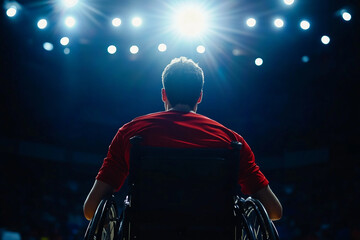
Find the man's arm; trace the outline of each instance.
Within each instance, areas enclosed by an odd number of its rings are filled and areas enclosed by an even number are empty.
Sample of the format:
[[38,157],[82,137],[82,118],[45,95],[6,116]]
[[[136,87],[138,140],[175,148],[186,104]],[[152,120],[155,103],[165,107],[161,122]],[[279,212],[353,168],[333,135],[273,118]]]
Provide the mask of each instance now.
[[95,182],[86,199],[83,206],[84,215],[87,220],[91,220],[94,215],[98,205],[103,198],[104,198],[108,195],[112,194],[114,191],[113,187],[106,183],[98,180],[95,180]]
[[268,184],[266,187],[261,189],[251,196],[259,200],[264,206],[271,220],[279,220],[282,216],[282,206],[280,202],[276,196],[272,191],[269,186]]

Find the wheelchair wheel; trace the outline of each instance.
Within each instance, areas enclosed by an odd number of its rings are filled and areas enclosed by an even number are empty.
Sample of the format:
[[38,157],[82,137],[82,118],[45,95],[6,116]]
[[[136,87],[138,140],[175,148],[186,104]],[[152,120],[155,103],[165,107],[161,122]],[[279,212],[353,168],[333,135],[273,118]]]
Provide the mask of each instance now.
[[245,212],[245,201],[244,199],[237,196],[235,200],[234,209],[235,218],[236,222],[235,229],[235,239],[238,240],[256,240],[253,229],[252,225],[248,223]]
[[276,228],[274,224],[270,219],[264,207],[260,201],[256,199],[252,198],[249,198],[249,200],[253,201],[256,205],[257,206],[260,213],[261,214],[264,221],[265,226],[269,236],[269,239],[279,240],[279,236]]
[[244,209],[245,213],[244,214],[248,222],[252,227],[255,237],[255,239],[260,240],[278,240],[279,238],[277,234],[275,234],[276,230],[272,222],[269,218],[262,204],[257,200],[250,197],[245,200]]
[[112,240],[116,239],[118,223],[117,212],[117,208],[115,202],[114,196],[107,199],[103,199],[98,206],[94,216],[90,222],[84,238],[86,240]]

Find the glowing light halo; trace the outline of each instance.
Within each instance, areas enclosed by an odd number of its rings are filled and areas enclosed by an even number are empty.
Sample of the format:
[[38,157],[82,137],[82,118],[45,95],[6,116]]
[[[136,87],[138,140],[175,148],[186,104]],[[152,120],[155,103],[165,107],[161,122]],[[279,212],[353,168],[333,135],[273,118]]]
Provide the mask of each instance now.
[[206,49],[205,46],[201,45],[199,45],[198,47],[197,45],[196,51],[201,54],[205,53]]
[[17,8],[14,6],[12,6],[8,8],[6,12],[6,14],[9,18],[10,16],[10,18],[15,16],[17,12]]
[[260,66],[263,64],[263,59],[259,57],[255,59],[255,65]]
[[158,51],[163,52],[165,52],[167,49],[167,45],[163,43],[162,43],[158,45]]
[[350,13],[345,11],[342,13],[342,16],[343,20],[348,21],[350,21],[352,17]]
[[45,19],[40,19],[37,23],[38,28],[41,29],[45,29],[47,26],[47,20]]
[[67,8],[71,8],[78,4],[78,0],[63,0],[64,7],[65,5]]
[[112,25],[115,27],[119,27],[120,26],[122,22],[120,18],[117,17],[112,20]]
[[139,51],[139,47],[136,45],[132,45],[129,50],[131,54],[137,54]]
[[71,16],[67,16],[69,17],[66,17],[65,21],[65,25],[69,28],[71,28],[75,26],[76,22],[75,18]]
[[173,20],[173,29],[179,32],[181,36],[189,37],[190,38],[197,37],[201,37],[205,33],[208,28],[208,24],[209,18],[208,13],[203,6],[197,4],[191,3],[187,3],[189,4],[178,6],[175,10]]
[[[223,51],[219,46],[219,41],[225,41],[229,43],[235,43],[238,39],[233,39],[234,35],[230,35],[227,33],[236,34],[248,34],[248,31],[240,30],[236,27],[232,28],[227,24],[223,24],[236,16],[228,12],[232,5],[227,1],[221,1],[216,5],[211,1],[191,2],[187,1],[171,1],[164,3],[165,7],[167,8],[164,13],[164,9],[154,9],[163,20],[169,23],[159,29],[159,33],[166,38],[168,42],[172,42],[175,44],[188,44],[194,41],[205,44],[210,49],[216,49]],[[189,13],[191,16],[191,12],[199,12],[201,16],[193,18],[200,20],[197,25],[200,29],[199,31],[192,31],[191,29],[187,32],[180,31],[178,18],[182,15],[187,15],[182,12],[187,9],[194,9]],[[196,29],[195,26],[191,26],[192,29]],[[191,47],[197,47],[192,45]]]
[[300,25],[301,29],[306,30],[308,30],[310,27],[310,22],[306,20],[302,20],[300,23]]
[[321,42],[325,45],[326,45],[330,43],[330,37],[326,35],[323,35],[321,38]]
[[132,25],[135,27],[140,27],[142,24],[142,18],[138,17],[134,17],[132,20]]
[[64,46],[68,45],[70,40],[69,39],[68,37],[62,37],[60,40],[60,44]]
[[52,51],[54,47],[52,43],[48,42],[44,42],[43,44],[43,48],[47,51]]
[[294,0],[284,0],[284,3],[287,5],[292,5],[294,2]]
[[111,55],[116,53],[117,49],[116,46],[112,45],[108,46],[107,50],[110,55],[111,53]]
[[247,26],[250,27],[254,27],[256,24],[256,19],[254,18],[248,18],[246,22]]
[[275,27],[278,28],[283,28],[284,26],[284,20],[281,18],[276,18],[273,23],[274,23]]

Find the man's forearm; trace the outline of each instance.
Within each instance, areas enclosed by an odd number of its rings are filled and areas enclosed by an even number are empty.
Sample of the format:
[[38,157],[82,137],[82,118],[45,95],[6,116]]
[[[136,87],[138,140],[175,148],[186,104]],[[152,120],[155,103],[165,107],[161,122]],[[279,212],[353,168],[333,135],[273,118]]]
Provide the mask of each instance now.
[[260,201],[264,206],[268,214],[270,219],[274,221],[277,220],[281,219],[282,215],[282,206],[280,202],[276,196],[272,191],[269,186],[266,186],[266,187],[260,190],[254,194],[252,196]]
[[94,215],[98,205],[102,199],[108,195],[112,194],[114,191],[113,187],[106,183],[98,180],[95,180],[95,182],[86,199],[84,203],[83,208],[84,215],[87,220],[91,220],[92,219]]

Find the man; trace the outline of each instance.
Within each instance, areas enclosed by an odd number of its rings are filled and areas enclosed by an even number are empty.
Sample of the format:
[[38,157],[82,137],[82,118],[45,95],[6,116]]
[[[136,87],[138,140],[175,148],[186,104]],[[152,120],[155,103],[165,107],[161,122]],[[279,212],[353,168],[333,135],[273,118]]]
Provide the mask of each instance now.
[[130,146],[129,139],[136,135],[142,136],[144,145],[163,147],[182,148],[227,148],[232,141],[242,142],[239,176],[238,182],[243,193],[258,199],[262,202],[272,220],[279,220],[282,215],[282,207],[279,201],[270,188],[268,181],[255,163],[254,155],[249,146],[240,135],[213,120],[196,113],[197,105],[201,102],[203,94],[204,75],[202,69],[190,59],[181,57],[174,59],[167,65],[162,74],[163,87],[161,93],[165,111],[139,117],[121,127],[112,141],[107,154],[97,176],[94,184],[84,204],[84,215],[89,221],[93,216],[97,207],[102,198],[120,189],[129,172],[129,158]]

